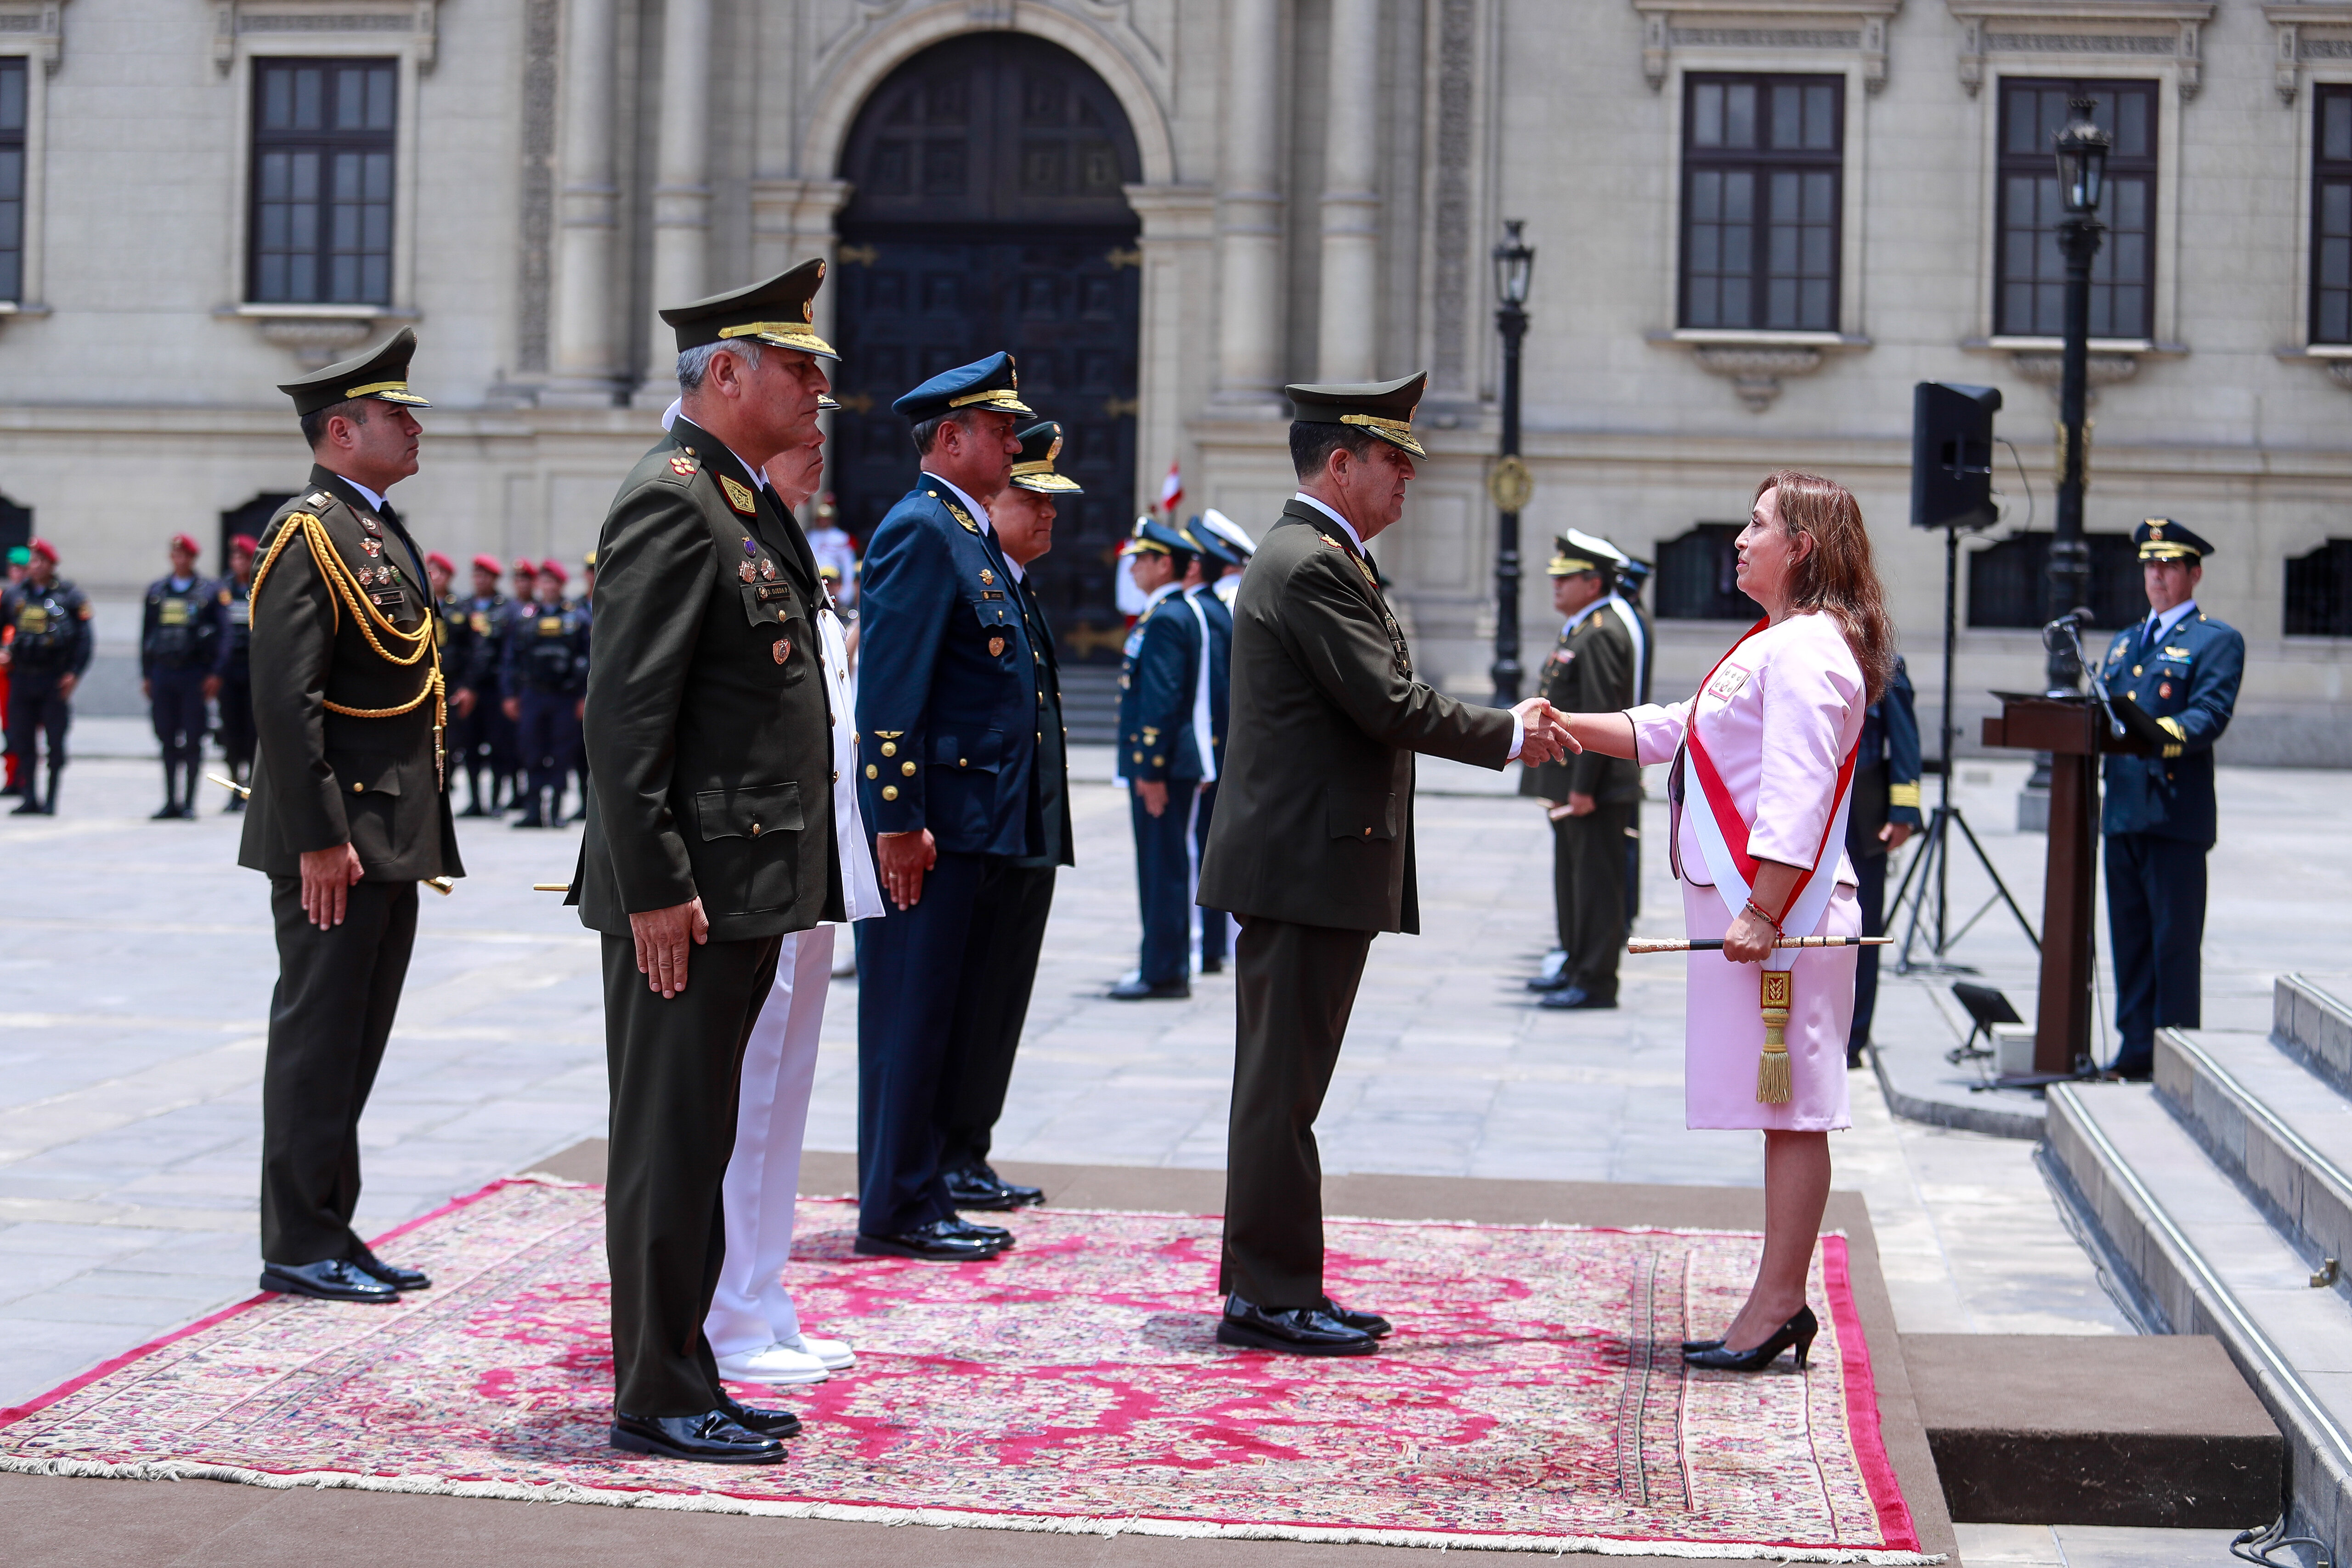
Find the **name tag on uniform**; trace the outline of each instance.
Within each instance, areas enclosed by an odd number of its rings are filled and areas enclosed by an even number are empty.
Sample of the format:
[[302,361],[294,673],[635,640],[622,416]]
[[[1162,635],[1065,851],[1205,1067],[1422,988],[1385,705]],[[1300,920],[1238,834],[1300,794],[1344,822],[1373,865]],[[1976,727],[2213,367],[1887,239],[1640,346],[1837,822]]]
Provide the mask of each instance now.
[[49,618],[46,607],[39,605],[28,605],[21,608],[17,624],[20,633],[29,636],[44,635],[47,631]]
[[561,616],[544,616],[538,619],[538,633],[542,636],[560,635],[564,627]]
[[189,619],[189,608],[187,600],[180,598],[165,598],[161,605],[160,623],[166,626],[179,626],[186,625]]
[[1748,680],[1751,671],[1739,667],[1727,664],[1718,670],[1706,688],[1706,694],[1727,701],[1738,694]]
[[242,626],[249,625],[250,614],[250,605],[247,599],[233,599],[229,605],[229,617],[232,625]]
[[370,600],[378,609],[396,617],[404,608],[404,594],[398,588],[385,590],[372,591],[369,595]]

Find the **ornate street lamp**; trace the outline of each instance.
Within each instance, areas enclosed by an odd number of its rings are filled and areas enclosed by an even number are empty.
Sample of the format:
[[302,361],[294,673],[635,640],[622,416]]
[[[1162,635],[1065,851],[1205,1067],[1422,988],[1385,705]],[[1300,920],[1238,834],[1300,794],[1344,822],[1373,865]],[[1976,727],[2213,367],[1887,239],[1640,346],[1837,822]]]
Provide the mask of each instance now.
[[1489,476],[1489,492],[1499,512],[1496,569],[1496,620],[1495,658],[1491,670],[1496,706],[1510,706],[1518,700],[1523,670],[1519,659],[1520,515],[1532,493],[1532,476],[1520,456],[1521,350],[1528,321],[1525,309],[1535,252],[1522,238],[1523,219],[1505,221],[1506,238],[1492,250],[1497,308],[1496,320],[1504,347],[1500,456]]
[[[2070,100],[2071,121],[2055,137],[2055,163],[2063,213],[2057,237],[2065,263],[2056,521],[2047,565],[2046,620],[2054,621],[2086,602],[2089,586],[2088,550],[2084,539],[2088,320],[2091,270],[2105,228],[2096,216],[2105,194],[2105,164],[2112,139],[2095,123],[2095,101],[2082,96]],[[2046,688],[2053,695],[2076,693],[2082,673],[2076,638],[2050,637]]]

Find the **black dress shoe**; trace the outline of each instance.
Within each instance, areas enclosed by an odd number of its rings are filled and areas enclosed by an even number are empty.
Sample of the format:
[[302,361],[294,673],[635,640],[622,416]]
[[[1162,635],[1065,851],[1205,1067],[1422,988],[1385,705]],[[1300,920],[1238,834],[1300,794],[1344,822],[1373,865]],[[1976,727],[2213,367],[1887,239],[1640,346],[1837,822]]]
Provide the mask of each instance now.
[[301,1265],[265,1263],[259,1280],[260,1290],[308,1296],[325,1300],[373,1304],[393,1304],[400,1299],[394,1287],[346,1259],[332,1259]]
[[1392,1332],[1393,1326],[1390,1321],[1378,1313],[1345,1309],[1326,1294],[1321,1302],[1322,1310],[1332,1318],[1347,1326],[1377,1338],[1385,1337]]
[[1573,984],[1542,995],[1537,1005],[1547,1010],[1613,1010],[1619,1005],[1614,997],[1601,997]]
[[1219,1343],[1305,1355],[1356,1355],[1374,1352],[1379,1341],[1370,1332],[1339,1321],[1321,1306],[1279,1310],[1258,1308],[1236,1294],[1229,1296],[1215,1334]]
[[975,1224],[956,1215],[938,1223],[948,1228],[948,1233],[982,1241],[1002,1251],[1011,1250],[1016,1246],[1016,1239],[1012,1232],[1002,1227]]
[[1736,1372],[1759,1372],[1770,1365],[1784,1349],[1794,1347],[1796,1370],[1805,1371],[1810,1347],[1818,1332],[1818,1321],[1809,1306],[1802,1306],[1797,1314],[1759,1344],[1746,1351],[1730,1350],[1719,1340],[1712,1345],[1683,1352],[1685,1363],[1696,1368]]
[[1008,1183],[984,1163],[977,1163],[946,1173],[944,1178],[951,1203],[959,1209],[1001,1211],[1044,1203],[1045,1195],[1041,1188]]
[[469,803],[464,810],[457,814],[459,817],[473,818],[484,817],[493,814],[478,800]]
[[977,1261],[995,1257],[1001,1248],[971,1233],[974,1229],[959,1221],[939,1221],[885,1237],[860,1232],[853,1248],[857,1255],[896,1257],[940,1261]]
[[636,1416],[616,1412],[608,1435],[611,1447],[626,1451],[708,1463],[755,1465],[779,1463],[789,1452],[782,1441],[744,1427],[723,1407],[688,1416]]
[[742,1427],[760,1436],[783,1440],[798,1436],[802,1430],[802,1423],[796,1415],[788,1411],[745,1405],[722,1393],[722,1402],[719,1408]]
[[1565,967],[1553,974],[1532,977],[1525,983],[1528,991],[1538,993],[1555,993],[1568,988],[1573,984],[1572,973]]
[[184,815],[182,809],[176,802],[168,802],[151,816],[150,820],[177,820]]
[[2106,1072],[2117,1080],[2137,1082],[2151,1080],[2153,1074],[2153,1056],[2152,1050],[2144,1054],[2137,1053],[2119,1056]]
[[394,1289],[404,1291],[422,1290],[431,1287],[431,1279],[422,1270],[387,1263],[377,1258],[369,1250],[362,1248],[360,1256],[350,1260],[357,1268]]
[[1150,999],[1184,999],[1190,996],[1189,981],[1183,979],[1155,984],[1147,983],[1139,978],[1118,983],[1107,993],[1110,999],[1128,1001]]
[[1202,958],[1200,964],[1200,973],[1203,974],[1212,974],[1223,973],[1224,962],[1222,956]]
[[[509,825],[513,829],[536,829],[545,827],[546,824],[538,813],[530,811]],[[616,1423],[615,1431],[620,1430]]]
[[224,806],[223,813],[231,815],[243,814],[247,808],[246,796],[233,795]]

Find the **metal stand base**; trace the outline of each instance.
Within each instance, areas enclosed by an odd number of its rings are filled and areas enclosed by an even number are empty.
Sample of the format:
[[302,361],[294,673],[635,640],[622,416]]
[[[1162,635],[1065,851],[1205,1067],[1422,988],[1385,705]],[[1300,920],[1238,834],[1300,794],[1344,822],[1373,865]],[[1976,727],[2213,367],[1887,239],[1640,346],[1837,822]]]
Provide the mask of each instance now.
[[[1901,920],[1907,898],[1910,907],[1895,972],[1903,976],[1916,973],[1976,973],[1975,967],[1948,962],[1944,955],[1998,902],[2006,905],[2038,953],[2041,941],[1956,805],[1942,804],[1935,807],[1920,849],[1906,869],[1892,903],[1892,918]],[[1956,825],[1995,892],[1957,929],[1951,926],[1948,899],[1948,872],[1951,857],[1951,830]],[[1928,957],[1916,959],[1913,952],[1924,927],[1928,927]]]

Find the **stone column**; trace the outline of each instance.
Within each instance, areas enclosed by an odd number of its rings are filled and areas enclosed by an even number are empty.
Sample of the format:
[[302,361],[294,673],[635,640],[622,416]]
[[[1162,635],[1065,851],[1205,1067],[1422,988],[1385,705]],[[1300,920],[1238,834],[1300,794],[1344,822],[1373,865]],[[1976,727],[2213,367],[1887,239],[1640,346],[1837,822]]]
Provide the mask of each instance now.
[[562,65],[563,113],[560,144],[559,237],[557,253],[552,376],[541,401],[561,405],[611,405],[620,369],[614,293],[618,205],[613,132],[616,30],[616,0],[568,0]]
[[1324,184],[1320,205],[1321,251],[1318,377],[1324,382],[1366,382],[1377,375],[1380,327],[1378,295],[1380,196],[1376,191],[1379,91],[1379,0],[1331,0],[1328,73]]
[[1215,402],[1223,413],[1255,415],[1279,411],[1282,357],[1282,201],[1280,179],[1280,0],[1231,0],[1224,61],[1225,87],[1218,195],[1217,252],[1221,285],[1217,326],[1218,366]]
[[[667,0],[663,29],[656,181],[652,193],[652,298],[655,310],[688,302],[713,292],[707,277],[711,192],[709,183],[709,102],[712,29],[712,0]],[[655,407],[665,406],[674,395],[675,333],[655,315],[651,319],[646,379],[636,400]]]

